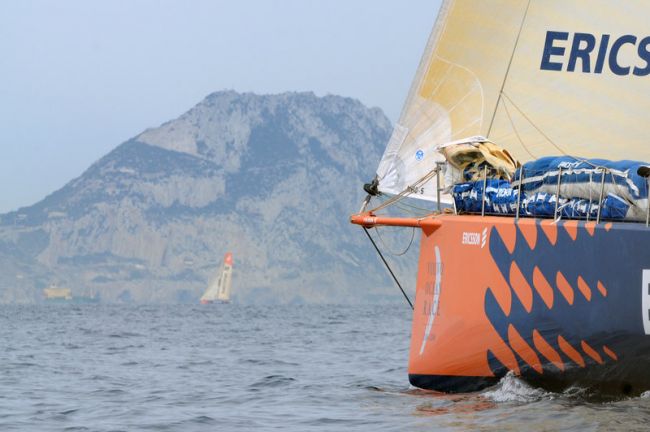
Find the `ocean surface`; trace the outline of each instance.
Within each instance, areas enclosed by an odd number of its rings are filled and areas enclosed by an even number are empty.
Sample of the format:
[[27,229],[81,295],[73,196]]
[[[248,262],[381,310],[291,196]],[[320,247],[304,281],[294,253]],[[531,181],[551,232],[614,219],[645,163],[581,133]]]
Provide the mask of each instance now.
[[580,388],[558,394],[532,388],[510,375],[497,385],[479,393],[447,395],[410,388],[406,371],[410,328],[410,309],[403,303],[368,306],[287,306],[195,305],[159,306],[77,305],[0,306],[0,431],[403,431],[530,431],[534,430],[605,431],[638,431],[650,429],[650,396],[597,403]]

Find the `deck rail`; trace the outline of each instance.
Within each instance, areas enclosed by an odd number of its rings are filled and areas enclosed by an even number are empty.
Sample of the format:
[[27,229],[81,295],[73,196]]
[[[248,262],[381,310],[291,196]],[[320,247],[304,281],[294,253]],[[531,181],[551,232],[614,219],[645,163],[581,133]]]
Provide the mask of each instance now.
[[[563,166],[553,170],[535,171],[526,169],[522,166],[517,169],[513,178],[507,179],[500,176],[487,166],[482,166],[467,182],[454,185],[452,194],[454,198],[454,213],[459,214],[502,215],[514,216],[517,220],[521,217],[529,217],[594,221],[598,223],[605,221],[645,222],[646,226],[650,226],[649,184],[650,176],[632,176],[606,167],[596,166],[588,169]],[[438,193],[438,211],[440,211],[441,176],[439,172],[436,177]]]

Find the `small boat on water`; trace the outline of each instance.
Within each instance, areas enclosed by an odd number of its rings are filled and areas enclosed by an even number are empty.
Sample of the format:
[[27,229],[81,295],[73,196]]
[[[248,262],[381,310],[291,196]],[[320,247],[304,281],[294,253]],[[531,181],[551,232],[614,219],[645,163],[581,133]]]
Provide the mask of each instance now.
[[[650,3],[642,0],[621,2],[570,0],[444,0],[404,107],[373,180],[363,187],[369,194],[361,211],[350,219],[370,232],[385,226],[411,227],[421,232],[420,249],[408,371],[412,386],[448,392],[475,391],[495,383],[510,371],[532,383],[557,391],[577,384],[613,394],[638,394],[650,388],[650,207],[648,203],[650,83],[650,31],[647,25]],[[406,197],[431,202],[430,211],[401,215],[386,212]]]
[[72,293],[69,288],[61,287],[54,283],[51,283],[48,287],[43,289],[43,297],[46,302],[66,302],[72,300]]
[[219,272],[212,281],[200,299],[200,304],[221,303],[230,303],[231,295],[232,274],[233,264],[232,254],[229,252],[225,254],[223,264]]
[[54,303],[85,304],[93,304],[100,303],[100,297],[98,293],[91,296],[85,296],[73,295],[72,290],[66,287],[59,287],[56,283],[52,283],[47,287],[42,290],[44,302],[50,304]]

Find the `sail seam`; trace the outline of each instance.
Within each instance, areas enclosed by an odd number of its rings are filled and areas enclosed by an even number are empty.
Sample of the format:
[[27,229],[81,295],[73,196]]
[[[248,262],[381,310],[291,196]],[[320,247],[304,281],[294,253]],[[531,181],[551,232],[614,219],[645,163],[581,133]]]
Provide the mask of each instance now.
[[[481,99],[481,105],[480,103],[481,110],[479,130],[481,129],[483,121],[484,107],[485,93],[481,82],[476,74],[472,70],[467,67],[444,58],[438,55],[434,56],[444,62],[452,66],[452,67],[456,67],[466,71],[468,73],[474,78],[476,85],[480,93]],[[461,100],[461,101],[465,100],[472,92],[473,90],[472,88]],[[460,103],[459,100],[449,111],[453,111]],[[442,79],[436,90],[442,86],[443,81]],[[450,68],[444,78],[446,79],[446,75],[452,70]]]
[[[440,89],[452,70],[455,65],[453,63],[449,62],[434,54],[430,58],[430,62],[425,75],[428,75],[429,71],[434,59],[437,58],[443,61],[449,65],[445,72],[442,78],[434,89],[430,93],[427,97],[430,98],[437,94],[438,90]],[[420,103],[416,111],[419,117],[424,117],[428,122],[426,123],[432,123],[436,120],[428,114],[426,105],[424,103]],[[405,137],[404,142],[408,138],[416,139],[416,137],[412,135],[413,128],[409,128]]]
[[446,27],[446,18],[450,12],[454,0],[444,0],[440,7],[439,15],[425,47],[425,53],[430,52],[431,54],[427,55],[425,54],[420,60],[414,81],[410,89],[400,115],[399,121],[403,119],[407,110],[409,103],[420,90],[421,84],[418,79],[427,74],[431,64],[431,59],[436,55],[437,49],[433,52],[433,47],[437,47],[438,42]]
[[446,63],[447,63],[448,66],[444,74],[436,86],[431,92],[429,96],[432,97],[436,95],[451,72],[453,68],[454,64],[450,62],[447,61],[439,56],[436,55],[432,57],[432,61],[431,64],[433,63],[433,59],[436,58]]
[[[478,91],[481,98],[481,113],[477,120],[466,126],[462,129],[463,131],[471,127],[477,122],[479,123],[478,129],[480,130],[483,122],[484,106],[483,102],[485,98],[483,87],[474,72],[470,69],[464,66],[446,59],[436,54],[431,57],[430,67],[433,62],[433,59],[437,59],[443,62],[448,66],[438,84],[430,93],[425,96],[432,97],[437,94],[440,89],[447,78],[452,72],[454,67],[464,70],[474,78],[476,87],[468,92],[450,108],[446,110],[450,114],[467,99],[473,92]],[[416,111],[419,117],[426,119],[430,123],[434,123],[436,119],[427,112],[425,104],[420,104]],[[403,141],[408,138],[417,139],[412,134],[414,128],[409,128]],[[459,136],[459,131],[453,133],[453,136]]]
[[[454,138],[458,139],[462,139],[462,138],[467,136],[467,134],[465,131],[472,128],[476,123],[479,123],[479,130],[480,128],[480,124],[482,120],[481,118],[478,118],[473,121],[469,123],[464,127],[463,128],[456,131],[452,134],[452,140],[454,140]],[[456,137],[461,137],[459,138]]]
[[[421,78],[428,75],[434,59],[438,57],[437,52],[437,46],[441,36],[444,32],[447,25],[446,18],[449,14],[453,6],[454,0],[444,0],[440,7],[439,15],[425,47],[425,53],[429,52],[429,55],[424,54],[421,59],[412,85],[407,96],[406,100],[399,117],[398,124],[403,120],[407,112],[407,108],[421,89]],[[434,120],[425,113],[423,105],[418,108],[418,113],[425,116],[429,120]],[[409,128],[405,138],[411,137],[412,128]],[[437,86],[432,92],[431,96],[439,89],[443,80]],[[451,71],[451,67],[445,72],[445,77]]]

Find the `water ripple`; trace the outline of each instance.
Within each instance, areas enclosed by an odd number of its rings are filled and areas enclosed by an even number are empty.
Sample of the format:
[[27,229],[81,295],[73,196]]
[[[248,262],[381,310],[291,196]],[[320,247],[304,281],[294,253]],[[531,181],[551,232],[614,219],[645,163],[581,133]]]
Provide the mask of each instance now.
[[627,431],[645,430],[650,413],[650,394],[614,401],[599,401],[584,389],[572,388],[559,395],[531,387],[511,374],[495,386],[478,393],[451,395],[409,388],[407,372],[411,313],[401,304],[373,306],[326,306],[264,307],[221,305],[213,307],[185,306],[0,306],[0,339],[5,347],[0,351],[0,431],[195,431],[214,430],[235,431],[266,430],[379,431],[428,430],[459,431],[474,430],[616,430]]

